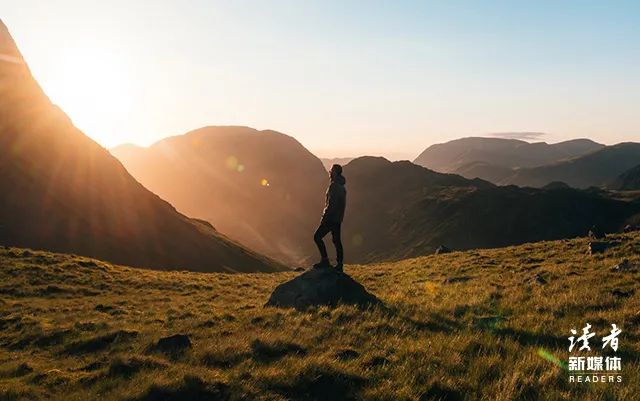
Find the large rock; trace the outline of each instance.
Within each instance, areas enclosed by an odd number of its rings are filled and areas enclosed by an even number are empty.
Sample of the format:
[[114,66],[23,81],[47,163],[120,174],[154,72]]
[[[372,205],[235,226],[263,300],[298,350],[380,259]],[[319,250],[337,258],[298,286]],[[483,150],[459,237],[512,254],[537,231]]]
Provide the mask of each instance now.
[[346,274],[330,268],[312,269],[276,287],[269,300],[265,306],[286,307],[291,307],[302,310],[312,306],[318,306],[322,305],[335,306],[339,304],[349,304],[364,307],[381,303],[375,296],[371,294],[360,284]]

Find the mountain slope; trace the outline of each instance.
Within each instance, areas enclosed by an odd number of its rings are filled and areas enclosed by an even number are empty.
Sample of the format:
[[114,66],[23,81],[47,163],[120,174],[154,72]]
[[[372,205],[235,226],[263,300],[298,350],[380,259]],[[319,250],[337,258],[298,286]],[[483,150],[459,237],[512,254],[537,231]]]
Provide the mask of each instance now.
[[145,149],[129,145],[112,149],[112,153],[122,161],[129,172],[153,192],[170,201],[182,212],[214,223],[218,230],[252,248],[276,258],[292,263],[301,263],[315,254],[311,237],[320,219],[328,177],[321,162],[292,137],[273,131],[260,131],[246,127],[205,127],[185,134],[165,139]]
[[542,165],[586,154],[599,149],[605,146],[586,139],[578,139],[552,144],[542,142],[532,143],[514,139],[474,137],[470,137],[450,141],[445,143],[432,145],[422,152],[415,160],[416,164],[441,172],[459,172],[458,169],[471,163],[480,162],[504,168],[529,167]]
[[[253,275],[206,274],[136,270],[69,255],[0,248],[0,350],[0,400],[86,400],[117,401],[184,400],[321,400],[404,401],[427,400],[637,400],[640,342],[638,274],[640,234],[613,235],[615,246],[602,254],[587,256],[587,238],[429,256],[392,263],[345,267],[346,273],[356,279],[385,304],[362,311],[354,307],[318,308],[303,312],[263,307],[274,287],[294,277],[295,272]],[[613,355],[613,350],[600,350],[599,339],[616,323],[622,330],[616,355],[622,358],[623,383],[570,384],[564,365],[571,355],[567,348],[571,328],[581,329],[587,321],[593,325],[600,354]],[[161,338],[186,332],[193,346],[176,354],[146,351]],[[609,270],[626,258],[634,269],[627,271]]]
[[463,165],[455,169],[455,173],[469,179],[480,178],[493,183],[498,183],[504,181],[514,174],[514,170],[511,168],[484,162],[472,162]]
[[610,186],[612,189],[623,190],[640,190],[640,165],[635,167],[628,170],[619,176]]
[[553,164],[538,167],[517,169],[513,175],[499,183],[502,184],[511,184],[520,186],[541,187],[553,181],[561,181],[575,188],[586,188],[592,186],[604,186],[616,179],[619,175],[632,168],[640,163],[640,143],[629,142],[606,147],[583,156]]
[[595,223],[607,231],[617,230],[640,211],[640,204],[610,199],[597,193],[568,189],[539,190],[530,188],[498,187],[480,180],[468,180],[456,175],[437,173],[407,162],[390,162],[381,158],[366,157],[353,160],[344,169],[348,191],[347,215],[344,224],[347,260],[359,262],[394,260],[431,253],[441,244],[456,249],[502,246],[534,241],[574,237],[585,233]]
[[120,162],[75,127],[64,113],[50,102],[33,77],[4,25],[0,22],[0,107],[0,228],[0,244],[10,245],[81,254],[128,265],[168,269],[185,269],[203,271],[275,271],[283,267],[230,241],[207,225],[191,220],[175,211],[172,206],[147,190],[129,175]]

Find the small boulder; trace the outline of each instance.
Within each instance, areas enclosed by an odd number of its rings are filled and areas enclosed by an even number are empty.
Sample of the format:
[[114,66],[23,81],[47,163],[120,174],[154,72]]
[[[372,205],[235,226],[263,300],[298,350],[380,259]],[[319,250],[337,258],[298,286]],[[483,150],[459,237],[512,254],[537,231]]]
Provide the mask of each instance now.
[[640,225],[636,224],[635,225],[629,224],[623,228],[623,232],[626,233],[630,233],[636,231],[640,231]]
[[335,358],[336,358],[342,361],[346,361],[358,358],[360,354],[356,351],[351,349],[341,349],[334,354]]
[[436,255],[441,254],[451,253],[452,251],[451,249],[444,245],[440,245],[437,249],[436,247],[435,253]]
[[620,298],[626,298],[631,297],[634,293],[634,291],[633,290],[623,291],[625,290],[615,289],[610,293],[615,297]]
[[620,263],[614,266],[611,270],[614,271],[626,271],[633,270],[635,266],[627,259],[623,259]]
[[389,359],[385,357],[381,356],[376,356],[366,361],[363,365],[367,368],[373,368],[382,367],[390,364],[391,363]]
[[538,284],[545,285],[547,284],[547,280],[540,274],[536,274],[534,278],[534,279]]
[[153,352],[158,352],[162,353],[176,356],[191,348],[192,344],[189,337],[184,334],[176,334],[170,336],[159,339],[158,342],[150,346],[149,350]]
[[292,308],[303,310],[313,306],[335,306],[341,304],[349,304],[364,307],[381,304],[375,296],[366,291],[363,286],[346,274],[330,268],[324,269],[310,269],[291,280],[279,285],[273,292],[265,306]]

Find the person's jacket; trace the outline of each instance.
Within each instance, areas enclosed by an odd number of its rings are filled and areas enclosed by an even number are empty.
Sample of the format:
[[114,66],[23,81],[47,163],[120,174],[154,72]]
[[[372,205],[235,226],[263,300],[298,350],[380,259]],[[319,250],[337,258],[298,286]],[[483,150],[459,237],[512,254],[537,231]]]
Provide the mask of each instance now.
[[338,224],[343,221],[346,204],[346,190],[345,185],[346,181],[344,177],[341,175],[332,180],[327,190],[326,195],[325,207],[323,212],[322,221],[323,222]]

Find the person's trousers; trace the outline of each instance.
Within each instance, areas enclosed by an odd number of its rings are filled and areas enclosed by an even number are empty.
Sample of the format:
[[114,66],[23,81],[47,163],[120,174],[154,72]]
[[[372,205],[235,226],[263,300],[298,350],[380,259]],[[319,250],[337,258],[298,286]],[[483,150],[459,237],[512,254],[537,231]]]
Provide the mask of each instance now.
[[319,250],[322,260],[328,260],[327,250],[323,239],[330,231],[332,235],[332,241],[335,247],[337,256],[337,261],[339,264],[343,262],[343,248],[341,240],[341,223],[335,223],[322,221],[314,235],[314,240]]

